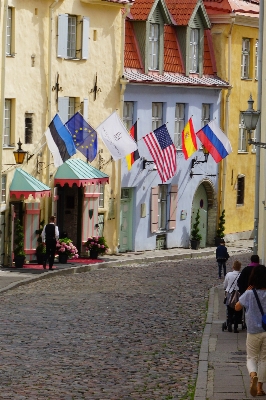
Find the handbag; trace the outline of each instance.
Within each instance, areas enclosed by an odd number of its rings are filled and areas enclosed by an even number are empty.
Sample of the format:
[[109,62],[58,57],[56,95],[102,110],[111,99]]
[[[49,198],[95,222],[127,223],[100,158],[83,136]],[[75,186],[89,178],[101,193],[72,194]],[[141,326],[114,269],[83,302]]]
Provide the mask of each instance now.
[[227,298],[227,302],[226,304],[230,307],[234,309],[235,308],[235,304],[238,302],[240,295],[239,291],[237,290],[233,290],[230,294],[230,290],[233,286],[239,276],[239,274],[238,274],[231,285],[228,292]]
[[236,304],[239,300],[240,294],[238,290],[233,290],[231,294],[229,299],[228,306],[234,309]]
[[266,330],[266,315],[265,315],[259,299],[258,295],[256,291],[257,290],[253,288],[253,290],[252,288],[254,294],[257,301],[258,306],[262,315],[262,328],[263,328],[265,332]]

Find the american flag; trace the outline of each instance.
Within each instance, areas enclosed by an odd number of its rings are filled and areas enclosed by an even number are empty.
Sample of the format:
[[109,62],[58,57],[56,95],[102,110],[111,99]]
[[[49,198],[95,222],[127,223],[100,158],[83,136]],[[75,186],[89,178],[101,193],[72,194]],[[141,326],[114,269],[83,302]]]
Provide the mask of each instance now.
[[175,175],[176,169],[176,148],[172,141],[168,131],[166,125],[164,124],[143,138],[155,163],[162,182],[165,182],[169,179]]

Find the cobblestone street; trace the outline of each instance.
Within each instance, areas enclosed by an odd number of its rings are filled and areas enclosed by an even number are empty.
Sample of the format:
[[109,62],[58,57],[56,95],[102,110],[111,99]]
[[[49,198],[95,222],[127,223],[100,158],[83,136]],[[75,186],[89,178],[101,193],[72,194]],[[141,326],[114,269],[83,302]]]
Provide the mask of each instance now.
[[[84,273],[67,276],[55,276],[50,279],[35,282],[4,293],[0,297],[1,332],[0,399],[43,399],[140,400],[193,399],[192,394],[197,374],[197,363],[206,313],[208,296],[208,289],[222,282],[217,277],[217,265],[213,257],[162,263],[134,264],[128,267],[106,268]],[[250,253],[231,257],[227,267],[229,272],[234,259],[240,259],[245,267],[250,259]]]

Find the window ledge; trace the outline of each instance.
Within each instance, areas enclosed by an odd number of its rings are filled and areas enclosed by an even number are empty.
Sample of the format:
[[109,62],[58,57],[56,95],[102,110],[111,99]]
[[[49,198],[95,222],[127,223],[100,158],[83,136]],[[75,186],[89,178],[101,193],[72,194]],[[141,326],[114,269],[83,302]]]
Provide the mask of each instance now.
[[243,204],[236,204],[236,206],[237,208],[242,207],[245,205]]
[[15,53],[11,53],[13,54],[6,54],[6,57],[13,58],[15,58]]
[[241,80],[250,81],[254,80],[251,78],[249,78],[241,77]]
[[3,150],[11,149],[15,149],[15,146],[3,146],[3,148],[2,146]]
[[238,154],[249,154],[249,152],[248,151],[244,151],[238,150]]

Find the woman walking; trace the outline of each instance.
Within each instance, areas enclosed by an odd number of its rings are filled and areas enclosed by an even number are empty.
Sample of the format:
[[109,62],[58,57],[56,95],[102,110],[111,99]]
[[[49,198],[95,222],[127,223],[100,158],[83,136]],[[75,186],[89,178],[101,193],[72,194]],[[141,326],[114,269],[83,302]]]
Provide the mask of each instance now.
[[246,348],[247,352],[247,367],[251,380],[250,389],[250,393],[253,397],[260,396],[264,396],[265,392],[263,390],[263,384],[266,380],[266,332],[262,327],[262,316],[254,293],[252,289],[256,291],[262,307],[263,311],[266,312],[266,267],[262,265],[254,267],[250,276],[248,289],[240,297],[239,302],[235,305],[235,310],[239,311],[244,307],[245,309],[247,332]]
[[224,282],[224,288],[227,294],[226,300],[227,312],[228,328],[228,332],[232,332],[232,325],[234,325],[234,333],[239,333],[237,327],[238,329],[238,322],[243,320],[242,319],[242,311],[234,311],[236,310],[228,305],[228,304],[231,294],[234,290],[238,290],[238,286],[237,282],[240,274],[241,264],[240,262],[236,260],[233,265],[233,271],[227,273]]

